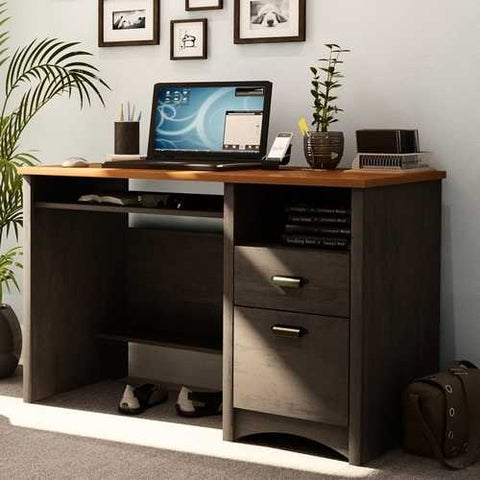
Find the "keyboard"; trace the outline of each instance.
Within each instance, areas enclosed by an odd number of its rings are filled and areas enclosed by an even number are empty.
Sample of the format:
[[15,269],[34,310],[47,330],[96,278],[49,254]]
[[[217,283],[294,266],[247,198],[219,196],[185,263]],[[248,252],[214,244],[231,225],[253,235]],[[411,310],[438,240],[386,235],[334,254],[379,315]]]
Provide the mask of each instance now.
[[257,169],[262,167],[262,163],[257,161],[245,162],[206,161],[176,161],[150,160],[135,160],[131,161],[110,161],[102,164],[102,168],[119,168],[142,169],[182,170],[199,171],[215,171],[234,170]]

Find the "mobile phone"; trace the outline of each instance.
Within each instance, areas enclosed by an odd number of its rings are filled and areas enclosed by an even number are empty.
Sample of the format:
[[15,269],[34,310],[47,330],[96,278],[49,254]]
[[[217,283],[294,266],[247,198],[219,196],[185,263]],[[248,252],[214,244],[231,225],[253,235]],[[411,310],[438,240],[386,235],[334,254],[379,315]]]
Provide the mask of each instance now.
[[293,138],[293,133],[289,132],[285,132],[281,133],[278,133],[267,157],[267,161],[277,161],[281,163],[287,154]]

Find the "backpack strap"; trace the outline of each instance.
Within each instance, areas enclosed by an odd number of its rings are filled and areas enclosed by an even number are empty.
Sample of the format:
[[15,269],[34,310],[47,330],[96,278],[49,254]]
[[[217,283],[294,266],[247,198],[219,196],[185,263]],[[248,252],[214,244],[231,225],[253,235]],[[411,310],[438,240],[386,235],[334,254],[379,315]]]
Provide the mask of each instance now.
[[[421,407],[421,401],[419,394],[410,394],[409,396],[414,406],[414,411],[422,427],[423,432],[430,445],[435,456],[443,465],[453,470],[460,470],[476,462],[480,457],[480,370],[461,367],[459,368],[453,367],[451,371],[458,379],[464,394],[464,401],[469,427],[468,442],[463,449],[467,452],[459,456],[454,459],[450,459],[445,456],[440,443],[435,436],[425,419]],[[452,422],[448,422],[448,417],[453,418],[452,412],[451,408],[455,408],[452,403],[453,395],[447,391],[446,397],[447,405],[447,436],[446,441],[453,440],[448,438]],[[441,374],[442,380],[436,377],[427,377],[419,381],[440,386],[445,389],[444,380],[444,374]]]

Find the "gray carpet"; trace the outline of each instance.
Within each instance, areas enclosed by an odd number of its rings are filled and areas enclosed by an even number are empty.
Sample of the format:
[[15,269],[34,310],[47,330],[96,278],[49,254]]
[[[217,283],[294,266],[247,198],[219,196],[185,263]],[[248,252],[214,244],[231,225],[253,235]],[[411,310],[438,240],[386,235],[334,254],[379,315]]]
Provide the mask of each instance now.
[[[12,426],[6,417],[0,417],[0,479],[151,479],[172,480],[189,479],[270,480],[306,480],[362,478],[403,480],[420,479],[433,479],[478,480],[480,476],[480,466],[475,466],[458,473],[446,471],[430,460],[404,454],[399,451],[390,453],[368,466],[376,470],[359,477],[357,471],[349,475],[349,467],[342,463],[338,475],[319,475],[249,463],[110,442]],[[53,398],[47,404],[75,409],[93,410],[104,413],[115,413],[115,402],[123,386],[114,382],[106,382]],[[14,378],[0,381],[0,396],[21,397],[21,371]],[[148,417],[179,422],[185,421],[173,415],[170,404],[149,411]],[[220,418],[196,420],[203,426],[220,428]],[[275,450],[276,454],[282,456],[282,450]]]

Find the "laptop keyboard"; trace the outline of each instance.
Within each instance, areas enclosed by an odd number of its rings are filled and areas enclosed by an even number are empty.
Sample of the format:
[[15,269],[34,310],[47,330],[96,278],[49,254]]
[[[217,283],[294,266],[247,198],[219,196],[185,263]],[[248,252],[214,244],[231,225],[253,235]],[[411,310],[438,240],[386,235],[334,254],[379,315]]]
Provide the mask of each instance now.
[[211,171],[214,170],[243,169],[259,168],[262,164],[259,162],[236,162],[214,161],[207,161],[203,162],[195,161],[165,161],[153,160],[149,161],[137,160],[131,161],[112,161],[106,162],[101,166],[104,168],[120,168],[143,169],[185,170]]

